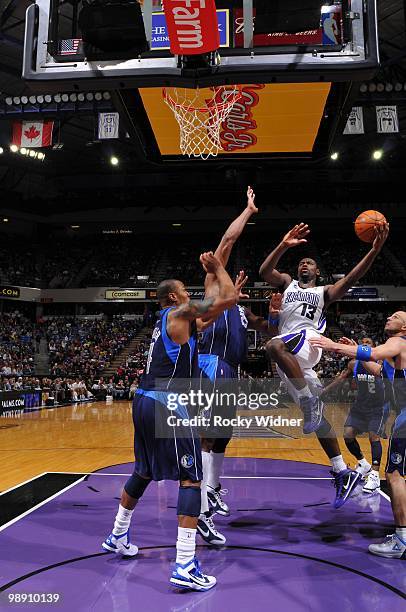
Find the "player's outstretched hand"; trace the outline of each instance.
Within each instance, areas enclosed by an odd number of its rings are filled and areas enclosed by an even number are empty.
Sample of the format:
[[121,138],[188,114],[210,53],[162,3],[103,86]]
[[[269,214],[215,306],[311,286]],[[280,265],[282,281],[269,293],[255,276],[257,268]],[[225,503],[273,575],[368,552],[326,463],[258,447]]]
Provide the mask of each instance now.
[[247,193],[247,208],[253,213],[257,213],[258,209],[255,204],[255,194],[251,186],[248,186]]
[[205,252],[200,255],[200,261],[206,273],[211,273],[216,274],[217,270],[221,266],[221,262],[214,256],[213,252]]
[[337,341],[341,344],[342,344],[353,346],[357,346],[358,345],[356,341],[352,339],[346,337],[342,337]]
[[309,343],[313,346],[317,348],[320,348],[325,351],[335,351],[335,342],[332,340],[328,338],[323,336],[319,336],[319,337],[310,338]]
[[269,305],[269,313],[272,318],[275,319],[279,317],[280,311],[282,306],[282,302],[283,296],[281,293],[277,292],[272,294]]
[[236,290],[237,298],[238,301],[242,299],[247,299],[250,297],[249,294],[245,293],[242,291],[248,280],[248,277],[242,269],[236,276],[236,280],[234,285]]
[[375,227],[376,236],[373,243],[373,248],[376,252],[380,252],[388,236],[389,232],[389,223],[386,223]]
[[283,238],[282,243],[288,248],[294,247],[307,242],[306,237],[310,232],[308,224],[301,223],[294,226]]

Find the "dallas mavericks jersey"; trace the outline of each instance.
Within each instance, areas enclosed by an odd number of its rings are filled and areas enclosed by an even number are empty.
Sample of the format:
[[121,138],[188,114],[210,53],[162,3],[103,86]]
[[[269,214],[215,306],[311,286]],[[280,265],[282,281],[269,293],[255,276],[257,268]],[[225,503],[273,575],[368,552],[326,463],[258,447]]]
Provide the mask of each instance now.
[[[198,378],[199,374],[198,361],[197,330],[195,322],[192,323],[192,334],[187,343],[180,345],[172,341],[167,332],[167,320],[168,314],[173,307],[160,310],[160,317],[153,332],[146,366],[140,382],[139,388],[142,390],[173,390],[176,386],[176,380],[185,379]],[[187,391],[183,387],[180,391]]]
[[200,354],[215,355],[224,361],[236,368],[246,359],[248,347],[247,338],[247,331],[248,321],[246,317],[244,307],[236,305],[225,311],[203,332],[199,350]]
[[399,412],[406,409],[406,369],[396,369],[394,372],[394,396],[397,409]]
[[377,406],[382,407],[385,401],[384,382],[380,376],[377,377],[367,371],[363,365],[362,362],[357,360],[354,367],[353,376],[356,382],[357,388],[357,396],[355,404],[358,408],[368,408]]
[[[398,413],[399,413],[406,409],[406,368],[401,368],[399,369],[394,369],[394,375],[393,379],[394,385],[394,397],[395,403]],[[402,339],[406,340],[406,336],[402,336]]]
[[324,333],[326,326],[326,321],[324,311],[324,287],[322,286],[304,289],[300,287],[298,281],[293,280],[283,294],[282,306],[279,317],[279,335],[289,334],[306,330],[312,330],[320,334]]

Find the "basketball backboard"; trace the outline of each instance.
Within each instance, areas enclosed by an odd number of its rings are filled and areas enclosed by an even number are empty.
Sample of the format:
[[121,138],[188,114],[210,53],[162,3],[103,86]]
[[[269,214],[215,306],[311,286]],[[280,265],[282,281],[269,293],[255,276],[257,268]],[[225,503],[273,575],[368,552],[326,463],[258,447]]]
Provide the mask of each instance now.
[[[220,43],[220,47],[204,70],[189,68],[180,56],[171,55],[165,15],[161,3],[154,0],[142,0],[142,17],[148,49],[131,58],[119,59],[88,60],[85,56],[79,26],[80,12],[83,4],[81,0],[37,0],[27,9],[23,73],[23,78],[38,90],[57,91],[72,91],[101,88],[120,88],[176,86],[193,87],[225,84],[353,81],[371,78],[378,66],[377,19],[376,0],[287,0],[271,2],[267,0],[217,0],[216,4]],[[193,6],[201,0],[169,0]]]

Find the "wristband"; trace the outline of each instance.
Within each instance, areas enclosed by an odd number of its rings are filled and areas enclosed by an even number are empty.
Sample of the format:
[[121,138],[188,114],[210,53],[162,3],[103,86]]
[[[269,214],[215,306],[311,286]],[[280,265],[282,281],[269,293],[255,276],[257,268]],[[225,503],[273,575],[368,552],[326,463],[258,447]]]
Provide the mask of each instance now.
[[278,317],[274,319],[270,314],[268,318],[268,323],[273,326],[275,326],[279,324],[279,317]]
[[357,360],[362,361],[369,361],[371,357],[372,349],[370,346],[364,345],[358,345],[357,349],[356,358]]

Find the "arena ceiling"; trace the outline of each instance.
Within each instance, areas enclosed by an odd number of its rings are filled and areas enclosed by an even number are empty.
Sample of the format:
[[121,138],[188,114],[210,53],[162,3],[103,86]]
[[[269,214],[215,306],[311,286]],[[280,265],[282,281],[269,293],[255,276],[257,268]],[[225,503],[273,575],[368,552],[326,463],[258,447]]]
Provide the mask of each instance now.
[[[97,208],[106,203],[127,207],[132,201],[170,206],[186,200],[193,189],[193,204],[216,204],[219,198],[213,194],[221,193],[222,204],[234,203],[236,194],[248,183],[254,184],[259,193],[264,192],[268,199],[280,201],[324,201],[328,203],[344,201],[394,201],[396,184],[403,182],[406,159],[406,87],[400,91],[361,93],[357,83],[353,90],[354,105],[363,105],[366,113],[373,114],[375,104],[397,104],[403,134],[378,136],[372,120],[366,124],[366,135],[349,137],[337,132],[331,150],[340,151],[340,159],[333,163],[329,156],[318,155],[314,160],[282,156],[261,156],[243,161],[229,158],[207,163],[203,162],[184,163],[176,159],[163,163],[152,154],[146,162],[145,149],[151,146],[148,136],[149,125],[143,125],[141,114],[139,121],[144,137],[144,144],[130,131],[130,137],[111,144],[101,144],[95,140],[94,113],[72,114],[61,119],[60,142],[64,144],[62,149],[48,152],[45,164],[18,156],[0,155],[0,186],[3,202],[12,207],[45,214],[59,210],[76,210],[82,208]],[[30,90],[20,77],[23,51],[24,19],[30,0],[0,0],[0,104],[8,96],[31,95]],[[405,4],[403,0],[380,0],[378,4],[381,69],[373,81],[377,83],[406,84],[406,47]],[[11,134],[10,119],[2,117],[0,121],[0,146],[8,146]],[[374,165],[369,157],[375,148],[383,148],[385,153],[383,161]],[[113,153],[120,158],[119,167],[112,167],[108,161]],[[338,103],[329,110],[333,116],[339,107]],[[43,201],[44,195],[49,199],[48,205]],[[70,19],[65,18],[68,29]]]

